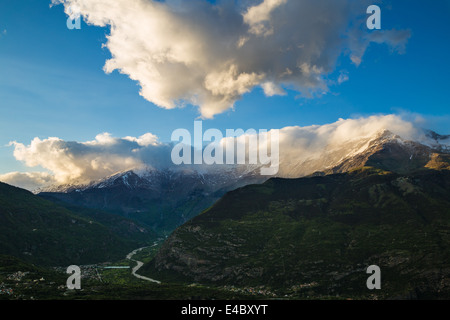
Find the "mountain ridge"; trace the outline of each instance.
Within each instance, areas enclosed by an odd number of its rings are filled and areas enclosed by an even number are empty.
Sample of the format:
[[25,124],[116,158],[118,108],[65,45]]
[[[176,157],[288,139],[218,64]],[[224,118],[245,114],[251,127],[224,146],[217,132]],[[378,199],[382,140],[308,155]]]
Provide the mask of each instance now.
[[[379,130],[375,135],[369,137],[351,138],[336,147],[332,145],[326,146],[320,156],[310,159],[306,157],[306,161],[294,163],[298,159],[281,159],[280,164],[281,172],[274,176],[285,178],[299,178],[317,172],[337,173],[341,163],[348,162],[353,158],[366,153],[368,149],[373,149],[377,145],[392,144],[396,143],[409,147],[414,154],[414,148],[425,150],[429,153],[450,153],[450,135],[442,135],[430,130],[425,130],[425,135],[416,140],[406,140],[387,129]],[[153,175],[161,174],[170,175],[182,174],[185,172],[192,174],[217,176],[221,172],[236,177],[250,175],[256,175],[260,165],[186,165],[180,166],[169,167],[165,169],[156,169],[150,166],[142,166],[132,169],[120,171],[103,178],[91,181],[87,183],[73,182],[75,183],[58,184],[34,190],[35,194],[52,192],[63,193],[67,193],[75,191],[84,191],[91,188],[99,188],[106,187],[114,180],[133,174],[144,180],[150,181]],[[314,168],[301,171],[294,169],[297,167],[308,167],[309,163],[313,161],[317,161],[318,157],[327,159]],[[355,168],[362,166],[359,164],[354,166]],[[293,160],[294,164],[290,163],[289,160]]]
[[[243,166],[218,165],[214,166],[182,166],[160,170],[142,167],[117,173],[108,177],[83,185],[74,185],[60,186],[38,194],[48,199],[55,199],[74,205],[103,210],[128,217],[145,224],[158,233],[167,234],[210,206],[227,192],[246,185],[263,183],[271,177],[259,175],[259,166]],[[405,140],[387,130],[381,130],[376,135],[368,137],[355,137],[336,146],[330,145],[312,158],[304,155],[301,159],[284,156],[281,149],[279,178],[297,178],[313,175],[322,175],[345,172],[360,167],[369,166],[400,173],[405,173],[429,166],[439,168],[447,167],[449,162],[448,148],[442,141],[446,142],[449,136],[441,136],[435,133],[428,133],[424,141],[418,142]]]

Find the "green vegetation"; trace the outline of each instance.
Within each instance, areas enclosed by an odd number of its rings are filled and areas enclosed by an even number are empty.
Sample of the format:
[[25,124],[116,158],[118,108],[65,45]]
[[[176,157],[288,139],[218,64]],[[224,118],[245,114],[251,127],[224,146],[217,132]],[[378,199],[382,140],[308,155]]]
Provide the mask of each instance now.
[[[176,230],[164,244],[156,257],[142,269],[141,273],[162,280],[184,283],[196,282],[216,286],[234,285],[238,287],[261,287],[292,298],[325,298],[329,297],[366,298],[416,297],[423,298],[450,298],[450,171],[421,170],[413,174],[401,175],[374,168],[366,167],[344,174],[290,180],[272,179],[260,186],[254,185],[230,192],[207,211]],[[374,292],[368,290],[366,286],[366,268],[374,264],[382,268],[383,290]]]
[[[210,208],[178,229],[165,241],[153,246],[154,234],[132,221],[106,212],[50,202],[23,190],[0,184],[0,255],[0,299],[78,299],[82,300],[147,299],[157,300],[186,299],[365,299],[410,298],[450,299],[450,171],[420,170],[407,176],[365,166],[347,173],[298,179],[272,179],[261,185],[252,185],[230,192]],[[82,290],[67,290],[65,268],[72,264],[80,265],[82,272]],[[371,265],[379,265],[382,271],[382,291],[368,291],[366,268]],[[135,260],[145,262],[137,274],[163,281],[159,284],[136,278],[131,272],[136,265]],[[129,260],[124,257],[131,251],[146,246]],[[126,266],[128,269],[107,269],[108,266]]]
[[[122,257],[135,248],[154,240],[154,234],[146,233],[134,223],[125,219],[104,213],[94,214],[93,210],[75,212],[34,195],[27,191],[0,183],[0,254],[11,255],[32,263],[45,266],[68,266],[72,264],[83,264],[116,260]],[[132,233],[138,234],[133,238]]]
[[[261,297],[257,295],[220,288],[214,288],[206,286],[196,285],[187,286],[174,284],[155,284],[140,280],[131,275],[130,269],[104,269],[105,264],[81,266],[82,277],[81,284],[81,290],[68,290],[66,286],[67,275],[63,269],[52,270],[32,265],[13,257],[0,255],[0,300],[146,300],[181,300],[204,299],[256,299]],[[127,259],[113,265],[135,265]],[[150,259],[152,252],[144,251],[140,255]]]

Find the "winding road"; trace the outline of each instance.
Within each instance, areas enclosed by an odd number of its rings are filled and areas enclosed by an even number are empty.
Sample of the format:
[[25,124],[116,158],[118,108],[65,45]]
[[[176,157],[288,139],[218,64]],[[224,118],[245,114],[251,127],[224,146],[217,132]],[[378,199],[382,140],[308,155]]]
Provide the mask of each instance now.
[[[137,272],[144,264],[143,262],[133,259],[132,257],[137,253],[144,249],[148,248],[149,247],[144,247],[135,250],[129,253],[126,257],[128,260],[136,262],[137,264],[132,270],[132,275],[139,279],[145,280],[148,281],[159,284],[161,284],[161,282],[157,280],[153,279],[137,274]],[[152,247],[156,246],[157,244],[155,243]]]

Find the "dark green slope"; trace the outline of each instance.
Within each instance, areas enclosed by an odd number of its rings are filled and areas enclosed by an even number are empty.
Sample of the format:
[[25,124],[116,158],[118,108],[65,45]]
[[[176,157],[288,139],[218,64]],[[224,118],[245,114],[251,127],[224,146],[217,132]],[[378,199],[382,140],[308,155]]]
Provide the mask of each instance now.
[[[104,213],[97,216],[89,212],[80,212],[76,213],[63,207],[34,195],[28,191],[0,183],[0,254],[15,256],[32,263],[48,266],[68,266],[72,264],[83,264],[107,261],[123,258],[124,255],[142,244],[142,235],[139,242],[131,239],[132,228],[137,227],[134,223],[122,219],[114,224],[108,221]],[[136,233],[141,234],[144,229],[136,229]]]
[[0,274],[4,274],[16,272],[20,270],[22,272],[42,272],[46,269],[43,269],[32,264],[27,263],[15,257],[11,256],[4,255],[0,255]]
[[131,239],[142,244],[147,244],[152,243],[158,238],[158,234],[142,223],[113,213],[98,209],[92,209],[69,204],[54,197],[39,194],[38,197],[48,200],[59,206],[63,207],[75,214],[84,218],[95,221],[106,227],[119,236],[126,239]]
[[[142,273],[161,280],[244,286],[264,286],[280,290],[295,297],[319,297],[340,295],[346,297],[366,298],[373,294],[383,298],[394,297],[450,297],[450,171],[423,170],[413,174],[401,175],[371,168],[363,168],[349,173],[292,180],[272,179],[261,185],[248,186],[229,193],[211,208],[175,231],[163,246],[156,258],[142,269]],[[374,293],[366,288],[367,267],[374,264],[382,269],[382,290]]]

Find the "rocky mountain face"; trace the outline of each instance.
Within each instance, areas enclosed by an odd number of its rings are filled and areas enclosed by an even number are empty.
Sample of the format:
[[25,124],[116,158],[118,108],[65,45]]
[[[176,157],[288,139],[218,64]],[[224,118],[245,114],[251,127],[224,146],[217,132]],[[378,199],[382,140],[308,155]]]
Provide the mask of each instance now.
[[[210,206],[227,192],[246,185],[265,182],[269,177],[260,175],[258,166],[219,166],[197,166],[171,167],[161,170],[146,168],[119,173],[85,185],[75,184],[56,186],[41,191],[39,195],[48,199],[62,201],[69,204],[104,210],[131,218],[143,223],[161,234],[169,233]],[[281,148],[279,178],[296,178],[313,175],[347,172],[353,169],[365,166],[371,166],[399,173],[404,173],[428,166],[435,167],[436,158],[440,166],[448,166],[448,138],[429,131],[424,142],[406,141],[388,131],[381,131],[377,135],[369,137],[352,137],[346,141],[335,145],[329,145],[312,155],[305,154],[294,156]]]
[[352,169],[364,166],[370,166],[399,173],[408,173],[424,167],[433,168],[433,159],[437,157],[441,158],[441,164],[445,164],[449,157],[447,146],[439,144],[429,146],[413,141],[406,141],[388,131],[385,131],[372,141],[368,145],[367,149],[363,152],[347,158],[331,169],[324,172],[329,173],[335,173],[346,172]]
[[[176,230],[165,243],[154,260],[143,268],[143,274],[165,281],[177,281],[185,283],[205,283],[210,285],[264,288],[298,298],[339,296],[345,298],[450,298],[450,170],[421,169],[413,173],[401,174],[369,167],[343,173],[296,179],[271,179],[261,185],[247,186],[228,193],[212,207]],[[367,268],[374,264],[381,268],[382,290],[370,291],[366,286]],[[448,162],[439,164],[448,166]]]

